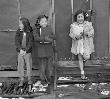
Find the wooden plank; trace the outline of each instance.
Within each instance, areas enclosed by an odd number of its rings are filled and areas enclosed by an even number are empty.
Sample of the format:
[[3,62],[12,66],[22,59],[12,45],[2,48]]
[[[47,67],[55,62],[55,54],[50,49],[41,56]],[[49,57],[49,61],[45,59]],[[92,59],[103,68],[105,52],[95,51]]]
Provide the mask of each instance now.
[[18,71],[0,71],[0,77],[19,77]]
[[[18,71],[0,71],[0,77],[19,77],[19,75]],[[32,72],[32,76],[39,76],[39,70],[33,70]]]

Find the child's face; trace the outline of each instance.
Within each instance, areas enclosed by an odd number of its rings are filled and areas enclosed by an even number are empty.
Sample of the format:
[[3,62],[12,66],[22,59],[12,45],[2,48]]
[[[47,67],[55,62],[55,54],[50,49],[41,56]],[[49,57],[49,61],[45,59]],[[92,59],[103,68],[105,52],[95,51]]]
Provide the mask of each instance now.
[[83,23],[84,21],[84,17],[83,13],[79,14],[77,16],[77,22],[79,23]]
[[22,31],[24,27],[24,26],[21,20],[19,22],[19,27]]
[[40,26],[45,27],[47,26],[48,22],[49,21],[45,18],[41,18],[40,22]]

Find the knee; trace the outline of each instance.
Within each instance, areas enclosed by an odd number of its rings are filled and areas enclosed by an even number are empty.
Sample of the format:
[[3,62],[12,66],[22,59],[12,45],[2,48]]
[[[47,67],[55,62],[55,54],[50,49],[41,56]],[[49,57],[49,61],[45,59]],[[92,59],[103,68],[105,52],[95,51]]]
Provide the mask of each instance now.
[[86,60],[90,59],[90,54],[85,54],[84,53],[83,58]]
[[83,56],[80,54],[78,54],[78,57],[79,61],[83,61]]

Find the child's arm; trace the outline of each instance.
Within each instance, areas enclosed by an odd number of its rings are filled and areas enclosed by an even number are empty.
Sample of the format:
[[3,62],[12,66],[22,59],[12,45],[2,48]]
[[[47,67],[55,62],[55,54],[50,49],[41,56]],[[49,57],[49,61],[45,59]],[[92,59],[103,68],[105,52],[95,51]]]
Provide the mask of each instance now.
[[88,22],[87,25],[87,30],[85,30],[85,35],[88,37],[94,37],[94,29],[92,25],[92,22]]
[[49,38],[50,38],[54,40],[56,39],[56,35],[55,34],[51,34],[50,36],[49,34]]
[[53,32],[51,26],[48,26],[47,29],[49,33],[49,38],[55,40],[56,38],[56,36]]
[[[71,24],[71,26],[70,26],[70,34],[69,35],[73,40],[78,40],[82,38],[82,34],[78,32],[79,35],[76,35],[76,33],[75,33],[76,31],[75,31],[76,28],[75,28],[75,24],[74,23],[73,24]],[[75,28],[75,29],[74,28]]]
[[52,29],[49,25],[47,28],[49,35],[45,35],[45,41],[50,42],[54,42],[52,41],[56,39],[56,35],[54,33],[53,35]]
[[33,36],[33,32],[30,32],[29,37],[29,38],[26,49],[26,53],[31,49],[32,49],[34,37]]
[[21,47],[20,40],[20,30],[18,30],[16,31],[15,40],[15,45],[18,52],[20,52]]
[[39,33],[39,29],[34,29],[33,32],[34,39],[35,41],[44,42],[45,41],[45,37],[41,36],[39,36],[38,31]]

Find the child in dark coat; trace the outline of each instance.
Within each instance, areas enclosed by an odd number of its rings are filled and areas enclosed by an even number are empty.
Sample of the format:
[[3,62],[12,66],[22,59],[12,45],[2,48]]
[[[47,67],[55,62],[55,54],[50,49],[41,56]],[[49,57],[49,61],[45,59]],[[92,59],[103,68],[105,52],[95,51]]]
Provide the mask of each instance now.
[[55,39],[55,35],[52,33],[52,29],[51,28],[48,24],[48,17],[44,15],[40,15],[37,19],[36,24],[35,23],[36,28],[33,30],[34,38],[34,39],[36,43],[35,45],[38,47],[38,57],[40,58],[41,62],[40,69],[41,73],[40,76],[41,80],[45,80],[47,78],[49,81],[52,73],[52,64],[53,52],[53,48],[52,44],[54,39]]

